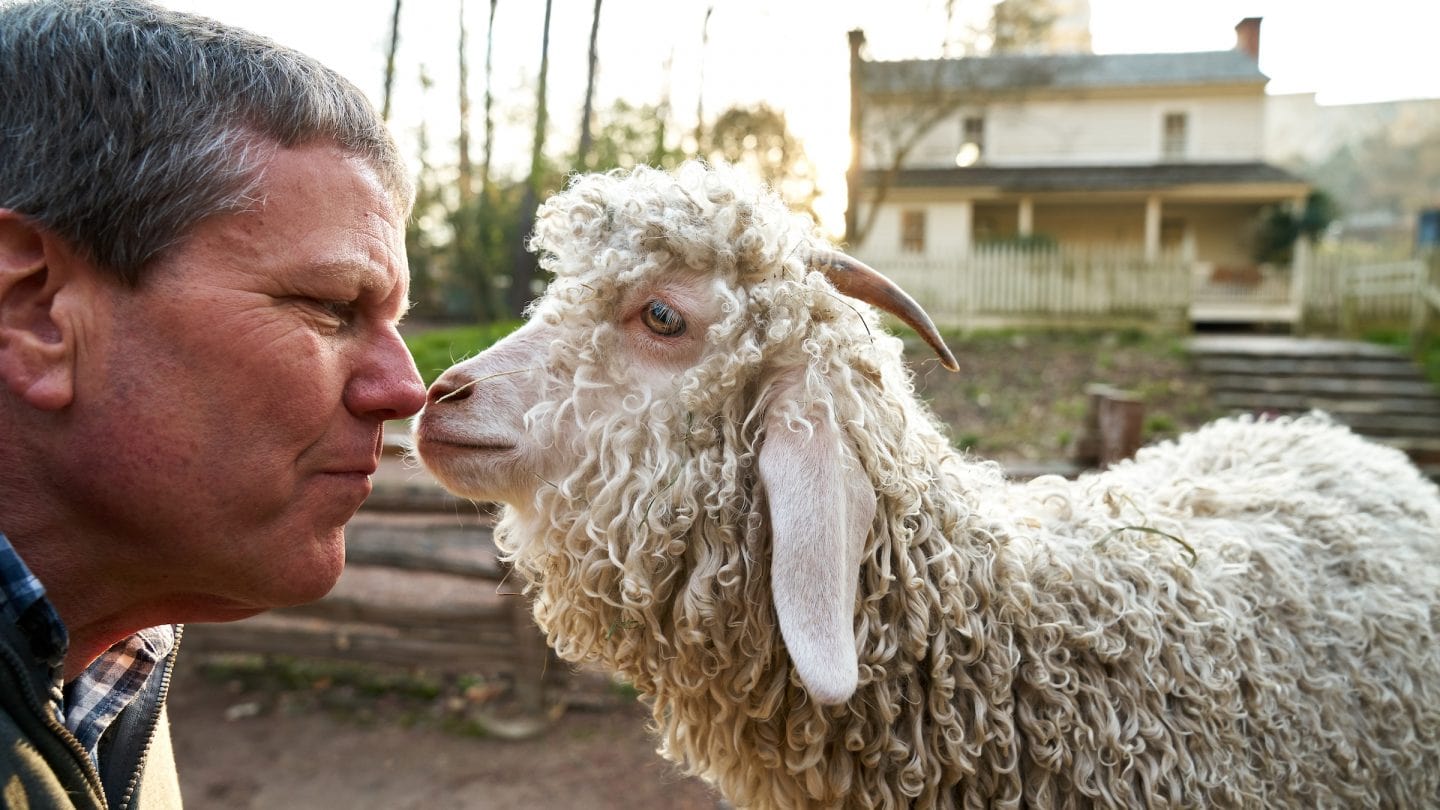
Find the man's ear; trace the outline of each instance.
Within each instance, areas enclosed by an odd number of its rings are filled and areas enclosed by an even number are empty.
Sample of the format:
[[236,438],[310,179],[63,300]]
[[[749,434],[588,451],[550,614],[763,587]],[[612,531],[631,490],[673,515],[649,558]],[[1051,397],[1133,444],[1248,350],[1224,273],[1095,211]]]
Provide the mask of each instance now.
[[62,253],[61,242],[13,210],[0,209],[0,382],[15,396],[37,409],[56,410],[66,407],[73,398],[74,334],[55,306],[73,266]]

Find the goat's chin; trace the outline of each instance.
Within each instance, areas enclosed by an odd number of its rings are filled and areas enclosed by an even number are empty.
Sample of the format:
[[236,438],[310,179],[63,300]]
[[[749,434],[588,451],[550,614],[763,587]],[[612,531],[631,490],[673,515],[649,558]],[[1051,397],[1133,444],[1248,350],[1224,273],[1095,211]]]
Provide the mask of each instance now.
[[447,491],[464,498],[506,503],[529,499],[519,482],[533,477],[518,470],[514,458],[515,448],[465,446],[421,441],[416,447],[417,455],[424,466]]

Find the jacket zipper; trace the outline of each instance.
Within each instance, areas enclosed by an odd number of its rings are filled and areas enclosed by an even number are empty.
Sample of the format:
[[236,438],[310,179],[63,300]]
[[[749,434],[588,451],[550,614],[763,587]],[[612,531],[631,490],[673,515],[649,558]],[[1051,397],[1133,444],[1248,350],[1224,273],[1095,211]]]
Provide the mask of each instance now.
[[157,732],[161,714],[164,709],[175,664],[178,658],[179,647],[183,633],[183,624],[175,626],[175,637],[171,651],[166,660],[161,675],[160,685],[150,718],[148,734],[139,755],[134,772],[122,797],[118,810],[129,810],[143,773],[148,756]]
[[54,715],[49,707],[41,705],[30,687],[26,668],[13,651],[6,645],[0,644],[0,651],[17,679],[17,684],[24,693],[27,704],[72,754],[102,807],[106,806],[105,794],[100,776],[88,753],[84,751],[75,737]]

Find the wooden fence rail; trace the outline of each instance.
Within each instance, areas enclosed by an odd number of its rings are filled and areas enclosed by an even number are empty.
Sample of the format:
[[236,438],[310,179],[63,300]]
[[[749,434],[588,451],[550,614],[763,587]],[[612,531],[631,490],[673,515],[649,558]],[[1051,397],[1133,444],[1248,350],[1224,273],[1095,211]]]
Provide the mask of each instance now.
[[444,674],[508,678],[516,706],[534,719],[553,716],[570,669],[555,659],[531,617],[528,599],[507,583],[508,568],[499,561],[488,519],[474,514],[464,521],[455,515],[376,513],[366,509],[347,528],[347,565],[338,584],[325,598],[309,604],[271,611],[237,623],[188,625],[185,637],[186,651],[280,655],[422,669]]
[[1149,260],[1134,248],[1092,248],[1058,247],[1035,249],[1008,246],[978,248],[970,253],[935,259],[901,255],[860,255],[906,289],[941,326],[966,329],[995,325],[1112,324],[1139,321],[1180,328],[1191,321],[1244,321],[1318,325],[1354,330],[1358,325],[1409,323],[1416,304],[1435,292],[1423,286],[1428,266],[1420,259],[1332,249],[1299,251],[1296,268],[1267,265],[1227,266],[1187,259],[1178,253],[1166,253]]
[[1411,341],[1413,346],[1421,346],[1426,340],[1431,332],[1440,326],[1440,248],[1431,251],[1421,273],[1411,324]]
[[964,255],[936,261],[902,256],[864,257],[916,297],[938,323],[950,326],[964,326],[993,321],[1021,322],[1090,321],[1154,317],[1158,312],[1182,313],[1188,301],[1189,266],[1172,255],[1152,262],[1129,250],[1109,250],[983,248]]

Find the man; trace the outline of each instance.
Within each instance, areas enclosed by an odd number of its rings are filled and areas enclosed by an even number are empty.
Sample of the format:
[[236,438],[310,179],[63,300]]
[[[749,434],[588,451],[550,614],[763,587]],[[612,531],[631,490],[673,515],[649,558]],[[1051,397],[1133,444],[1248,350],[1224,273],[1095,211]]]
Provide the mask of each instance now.
[[320,597],[330,589],[344,565],[343,527],[370,491],[385,420],[410,416],[423,405],[425,391],[395,326],[408,305],[404,229],[413,194],[394,142],[355,87],[311,59],[244,32],[133,0],[0,0],[0,745],[0,794],[6,807],[148,807],[180,804],[163,705],[181,622],[233,620]]

